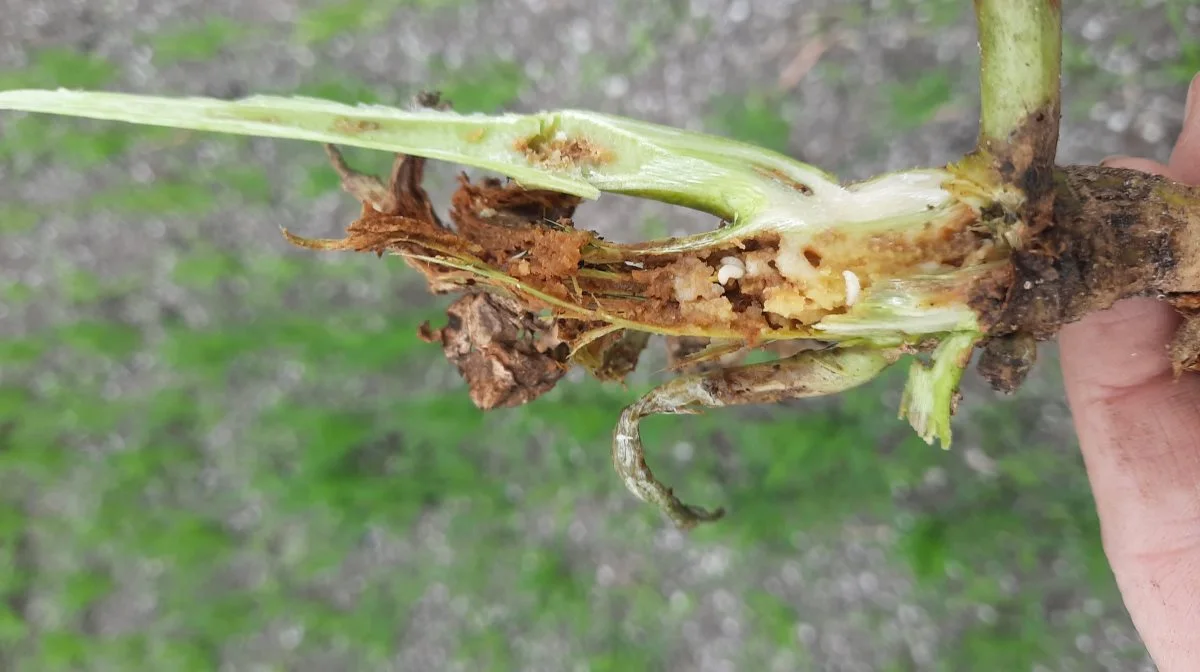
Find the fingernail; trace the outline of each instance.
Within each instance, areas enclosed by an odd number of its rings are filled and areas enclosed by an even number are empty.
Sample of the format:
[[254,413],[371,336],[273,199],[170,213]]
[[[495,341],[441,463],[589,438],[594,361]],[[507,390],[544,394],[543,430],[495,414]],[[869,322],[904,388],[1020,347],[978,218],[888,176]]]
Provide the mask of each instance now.
[[1184,117],[1185,121],[1190,121],[1195,110],[1196,92],[1200,84],[1200,74],[1197,74],[1192,80],[1189,86],[1185,102],[1185,106]]
[[1125,155],[1112,155],[1107,157],[1100,161],[1099,165],[1102,167],[1108,167],[1111,163],[1124,160],[1130,158],[1129,156]]

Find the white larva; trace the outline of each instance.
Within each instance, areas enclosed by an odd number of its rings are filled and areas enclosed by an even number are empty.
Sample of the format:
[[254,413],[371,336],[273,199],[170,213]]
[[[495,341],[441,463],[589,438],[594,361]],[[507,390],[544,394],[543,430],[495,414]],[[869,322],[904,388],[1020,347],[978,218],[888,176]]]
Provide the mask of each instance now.
[[844,270],[842,274],[846,287],[846,300],[845,302],[847,307],[853,306],[856,302],[859,296],[861,289],[861,284],[857,275],[849,270]]
[[746,273],[746,269],[745,265],[741,259],[736,257],[725,257],[721,259],[721,266],[718,270],[717,275],[717,280],[720,285],[724,286],[732,279],[740,279],[744,277]]

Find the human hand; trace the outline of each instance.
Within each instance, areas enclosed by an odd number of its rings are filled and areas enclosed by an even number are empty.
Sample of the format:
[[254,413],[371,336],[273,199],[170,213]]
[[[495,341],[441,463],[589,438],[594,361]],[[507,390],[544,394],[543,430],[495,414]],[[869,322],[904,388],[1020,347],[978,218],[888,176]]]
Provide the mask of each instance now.
[[[1167,304],[1151,299],[1130,299],[1063,328],[1060,333],[1061,361],[1068,399],[1099,514],[1104,548],[1130,615],[1150,653],[1162,672],[1200,670],[1200,375],[1187,373],[1175,380],[1167,347],[1181,318]],[[1103,165],[1160,174],[1186,184],[1200,184],[1200,75],[1191,84],[1183,129],[1167,165],[1140,158],[1111,159]]]

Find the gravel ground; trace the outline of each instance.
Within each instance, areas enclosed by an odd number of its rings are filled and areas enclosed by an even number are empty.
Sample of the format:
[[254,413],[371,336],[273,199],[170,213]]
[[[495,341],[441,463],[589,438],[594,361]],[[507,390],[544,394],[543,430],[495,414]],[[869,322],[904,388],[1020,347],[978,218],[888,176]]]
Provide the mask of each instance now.
[[[971,148],[977,126],[975,32],[969,16],[949,2],[691,0],[652,3],[552,0],[384,3],[383,23],[306,44],[292,29],[317,3],[270,0],[251,3],[226,0],[0,0],[0,71],[27,70],[45,50],[85,51],[117,68],[107,87],[143,92],[224,96],[299,90],[312,83],[361,82],[385,102],[399,101],[444,76],[495,62],[517,63],[521,83],[504,106],[516,110],[568,107],[596,109],[685,127],[753,134],[741,101],[762,98],[785,129],[788,152],[854,180],[889,170],[948,162]],[[476,571],[494,577],[486,590],[462,590],[455,567],[488,567],[489,542],[471,545],[454,502],[427,508],[404,530],[378,526],[338,558],[337,569],[296,589],[352,611],[385,578],[444,566],[405,598],[405,626],[392,632],[382,659],[368,665],[346,641],[299,646],[307,627],[285,617],[217,644],[221,669],[603,669],[594,652],[658,645],[649,670],[966,670],[948,651],[970,624],[998,618],[987,599],[944,600],[918,590],[912,571],[893,557],[899,526],[892,517],[853,516],[840,526],[796,533],[768,544],[726,542],[716,533],[694,541],[640,517],[610,481],[582,494],[564,488],[513,515],[511,546],[561,548],[567,568],[582,579],[590,617],[631,609],[625,595],[640,585],[661,598],[655,619],[634,621],[641,632],[603,629],[594,642],[544,619],[523,623],[532,593],[506,585],[508,568]],[[313,196],[304,186],[320,152],[294,143],[158,136],[89,165],[58,158],[52,146],[0,154],[0,202],[25,203],[39,213],[36,225],[0,237],[0,285],[32,287],[38,300],[0,304],[0,335],[19,339],[85,316],[134,327],[146,337],[123,364],[47,359],[36,370],[0,375],[42,391],[96,383],[113,404],[179,388],[181,374],[153,352],[177,323],[199,331],[263,309],[249,285],[199,292],[178,286],[179,264],[202,250],[217,249],[242,261],[290,259],[276,226],[311,235],[332,235],[353,215],[353,204],[335,191]],[[204,462],[194,480],[164,480],[172,506],[199,511],[248,539],[207,578],[219,594],[291,581],[289,547],[306,558],[337,525],[320,510],[282,511],[248,473],[254,422],[282,397],[366,399],[455,386],[454,376],[438,363],[421,361],[396,374],[314,382],[302,362],[281,358],[256,368],[231,368],[220,382],[218,419],[188,435]],[[1060,162],[1090,163],[1117,152],[1165,159],[1181,122],[1185,80],[1168,74],[1182,62],[1181,37],[1195,39],[1200,9],[1175,3],[1094,1],[1068,3],[1070,48]],[[114,584],[80,627],[93,637],[141,631],[176,636],[180,612],[164,607],[162,564],[129,562],[117,543],[99,543],[87,558],[71,556],[90,523],[79,523],[103,498],[95,470],[137,435],[137,422],[76,445],[80,464],[23,498],[24,516],[61,522],[36,534],[20,554],[29,574],[48,577],[20,600],[20,618],[43,635],[64,618],[49,586],[60,578],[105,567]],[[1113,594],[1095,595],[1064,558],[1027,568],[995,571],[1003,585],[1054,586],[1043,605],[1048,619],[1076,639],[1039,657],[1041,670],[1152,670]],[[315,322],[332,306],[424,301],[410,281],[338,256],[309,262],[308,273],[267,297]],[[952,466],[928,468],[922,486],[896,496],[941,501],[956,477],[985,479],[993,465],[981,409],[997,400],[971,377]],[[1016,403],[1032,435],[1069,457],[1073,441],[1049,347],[1042,365]],[[709,224],[704,217],[630,199],[608,197],[580,214],[587,224],[617,238],[640,235],[649,220],[675,233]],[[218,18],[259,31],[234,46],[193,59],[164,63],[152,38]],[[167,207],[148,211],[112,206],[111,195],[198,173],[210,186],[213,204],[196,212],[168,195]],[[463,636],[493,629],[512,642],[509,663],[462,663]],[[271,181],[258,201],[223,184],[227,168],[262,168]],[[755,591],[773,595],[791,613],[779,638],[764,636]],[[88,287],[135,279],[119,297],[81,304],[71,278],[82,271]],[[974,669],[991,670],[1005,640],[962,650]],[[931,86],[936,109],[914,121],[910,95]],[[435,198],[448,194],[452,169],[438,166],[433,179]],[[21,132],[12,119],[0,121],[0,147]],[[673,447],[685,463],[695,446],[686,438]],[[480,88],[494,87],[502,75],[487,70]],[[9,662],[36,666],[28,649]],[[669,635],[646,634],[646,624],[660,624]]]

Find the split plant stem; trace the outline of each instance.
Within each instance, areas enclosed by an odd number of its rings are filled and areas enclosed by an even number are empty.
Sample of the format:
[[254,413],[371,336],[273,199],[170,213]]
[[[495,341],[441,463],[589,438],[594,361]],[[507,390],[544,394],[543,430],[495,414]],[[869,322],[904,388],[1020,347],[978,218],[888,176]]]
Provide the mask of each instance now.
[[[1054,165],[1060,112],[1061,8],[1059,0],[975,0],[981,51],[982,111],[978,147],[960,161],[941,168],[907,170],[848,185],[811,166],[750,144],[577,109],[533,114],[461,115],[444,109],[353,106],[315,99],[259,96],[235,101],[72,91],[24,90],[0,92],[0,108],[228,133],[326,143],[344,188],[364,204],[342,240],[311,240],[284,233],[304,248],[397,254],[425,275],[433,292],[464,291],[444,329],[421,328],[460,369],[481,409],[529,402],[553,386],[569,366],[581,366],[602,380],[620,379],[633,369],[650,333],[700,345],[681,362],[703,369],[657,387],[624,411],[614,432],[613,463],[628,488],[684,528],[722,515],[682,503],[649,469],[638,425],[646,415],[837,393],[868,381],[905,356],[912,360],[900,412],[926,441],[949,447],[959,382],[976,349],[983,350],[978,369],[998,390],[1015,390],[1034,361],[1038,342],[1053,337],[1062,325],[1128,296],[1151,295],[1170,301],[1186,319],[1171,352],[1178,372],[1197,368],[1200,331],[1200,192],[1159,177],[1096,167]],[[719,217],[721,225],[706,233],[630,244],[614,244],[574,225],[575,206],[604,192],[626,194],[693,208]],[[452,227],[442,224],[421,187],[423,159],[449,161],[501,173],[513,182],[463,180],[451,206]],[[398,161],[387,183],[353,171],[331,144],[396,152]],[[781,353],[775,361],[727,368],[724,360],[758,347]]]

